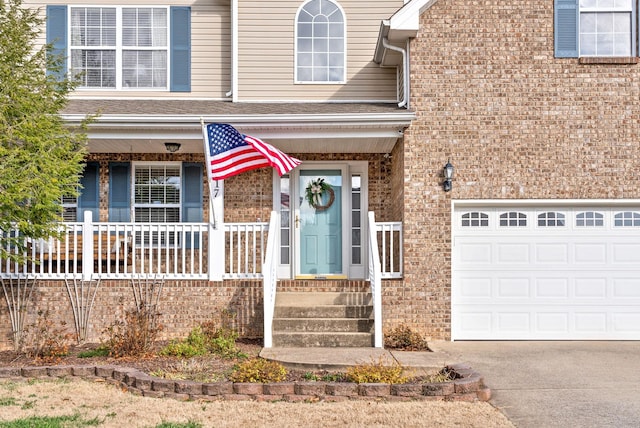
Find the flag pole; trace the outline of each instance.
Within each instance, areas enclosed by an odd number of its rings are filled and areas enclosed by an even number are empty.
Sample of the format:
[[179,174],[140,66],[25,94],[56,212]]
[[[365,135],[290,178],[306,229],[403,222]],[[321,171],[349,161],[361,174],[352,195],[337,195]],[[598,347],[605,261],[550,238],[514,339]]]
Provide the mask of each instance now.
[[213,182],[210,162],[209,157],[210,149],[208,141],[204,119],[200,116],[200,122],[202,130],[203,136],[203,140],[205,159],[205,167],[207,171],[209,193],[210,207],[211,216],[214,230],[217,230],[217,221],[215,213],[214,200],[213,202],[214,193],[212,187],[212,182]]

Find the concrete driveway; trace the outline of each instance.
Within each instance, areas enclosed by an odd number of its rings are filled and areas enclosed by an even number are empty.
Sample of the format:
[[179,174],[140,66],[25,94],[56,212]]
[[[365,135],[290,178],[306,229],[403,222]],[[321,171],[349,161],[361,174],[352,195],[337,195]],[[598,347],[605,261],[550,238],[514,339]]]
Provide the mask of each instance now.
[[446,363],[467,363],[483,375],[486,383],[492,390],[491,403],[499,409],[518,427],[640,427],[640,342],[463,342],[434,342],[430,344]]

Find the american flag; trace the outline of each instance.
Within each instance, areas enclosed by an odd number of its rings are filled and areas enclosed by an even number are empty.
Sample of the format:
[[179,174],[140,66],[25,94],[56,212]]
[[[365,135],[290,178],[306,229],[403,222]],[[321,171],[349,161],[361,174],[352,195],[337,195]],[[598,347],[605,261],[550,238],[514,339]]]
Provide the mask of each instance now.
[[267,166],[271,166],[277,169],[279,175],[286,174],[302,162],[298,159],[291,157],[269,144],[257,138],[242,134],[229,124],[212,123],[202,127],[205,141],[205,151],[211,180],[222,180],[241,173],[247,171]]

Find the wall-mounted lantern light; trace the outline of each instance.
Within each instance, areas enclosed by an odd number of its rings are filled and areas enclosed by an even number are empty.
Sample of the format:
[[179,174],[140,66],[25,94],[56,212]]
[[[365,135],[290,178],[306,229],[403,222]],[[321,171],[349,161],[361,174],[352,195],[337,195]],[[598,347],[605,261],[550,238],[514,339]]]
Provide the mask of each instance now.
[[443,188],[446,193],[452,189],[452,181],[454,173],[454,168],[452,164],[448,161],[444,167],[443,170],[443,175],[444,177]]
[[178,151],[180,149],[181,145],[180,143],[174,142],[166,142],[164,143],[166,150],[170,153],[174,153]]

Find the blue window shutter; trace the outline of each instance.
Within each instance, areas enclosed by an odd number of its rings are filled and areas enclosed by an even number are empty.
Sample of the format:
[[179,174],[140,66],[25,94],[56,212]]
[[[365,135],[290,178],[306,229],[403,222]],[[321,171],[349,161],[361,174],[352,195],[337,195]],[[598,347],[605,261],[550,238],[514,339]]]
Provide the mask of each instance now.
[[[52,44],[53,48],[51,52],[55,55],[59,55],[64,58],[61,70],[55,74],[58,79],[62,80],[67,71],[67,64],[66,60],[67,54],[67,6],[52,5],[48,5],[46,9],[47,16],[46,25],[46,40],[47,44]],[[53,72],[48,73],[53,75]]]
[[579,57],[578,46],[579,29],[578,25],[579,15],[579,9],[578,0],[555,0],[554,5],[554,41],[555,57],[562,58],[575,58]]
[[175,92],[191,92],[191,7],[173,6],[170,9],[170,29],[171,33],[170,40],[170,53],[171,57],[170,74],[170,91]]
[[131,218],[130,207],[130,194],[131,190],[130,181],[130,163],[120,163],[114,162],[109,164],[109,222],[130,222]]
[[[183,163],[182,180],[182,222],[203,222],[203,167],[201,163]],[[191,234],[187,232],[186,237],[185,248],[191,248]],[[199,235],[194,236],[194,247],[198,248]]]
[[203,168],[201,163],[183,163],[182,180],[182,222],[202,222],[203,218]]
[[96,222],[100,221],[99,214],[99,164],[96,162],[87,162],[82,176],[80,180],[81,187],[78,199],[78,206],[77,221],[84,221],[84,211],[92,211],[92,221]]

